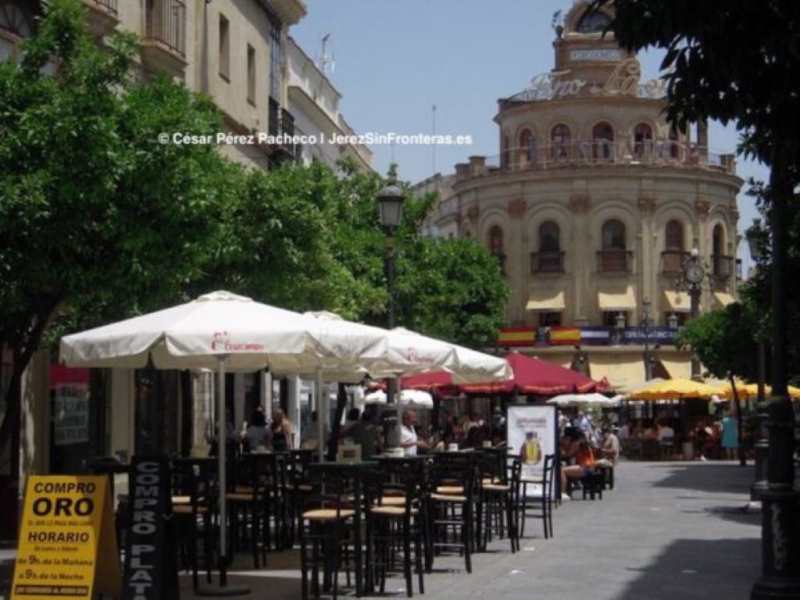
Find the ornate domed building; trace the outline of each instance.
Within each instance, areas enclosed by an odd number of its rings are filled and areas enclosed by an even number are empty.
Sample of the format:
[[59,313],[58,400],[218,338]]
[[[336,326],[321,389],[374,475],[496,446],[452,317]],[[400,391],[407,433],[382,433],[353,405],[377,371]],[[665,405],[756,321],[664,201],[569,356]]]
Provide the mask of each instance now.
[[457,164],[453,176],[439,179],[438,186],[447,190],[430,225],[440,235],[478,239],[500,260],[512,292],[506,310],[507,328],[502,331],[498,345],[527,347],[529,352],[565,365],[577,363],[596,378],[605,376],[621,389],[644,380],[647,361],[648,375],[682,377],[690,375],[690,355],[672,346],[673,333],[688,316],[691,307],[683,270],[693,250],[706,270],[700,283],[699,310],[708,310],[732,301],[736,294],[737,196],[743,181],[736,176],[734,155],[710,153],[707,123],[698,123],[681,132],[665,121],[665,87],[660,80],[642,81],[639,61],[616,44],[612,34],[602,35],[611,15],[587,10],[590,3],[577,1],[556,30],[554,71],[534,78],[524,91],[498,101],[499,154],[494,157],[472,156],[468,163]]

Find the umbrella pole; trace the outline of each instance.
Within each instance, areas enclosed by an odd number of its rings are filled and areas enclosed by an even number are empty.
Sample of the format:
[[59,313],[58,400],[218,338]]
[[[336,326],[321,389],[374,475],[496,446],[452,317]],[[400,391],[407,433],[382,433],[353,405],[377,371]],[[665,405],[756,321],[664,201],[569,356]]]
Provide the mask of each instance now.
[[250,589],[243,586],[227,586],[227,548],[226,493],[226,477],[227,429],[225,372],[225,363],[228,355],[219,355],[218,359],[217,378],[218,398],[217,413],[217,433],[218,441],[217,446],[219,494],[218,499],[220,541],[219,562],[220,575],[219,586],[206,586],[199,588],[196,592],[198,596],[231,596],[246,595],[250,593]]
[[315,385],[316,400],[317,410],[317,429],[318,445],[319,461],[324,462],[326,444],[324,438],[324,419],[327,413],[326,409],[323,405],[323,395],[322,390],[323,382],[321,369],[316,370]]

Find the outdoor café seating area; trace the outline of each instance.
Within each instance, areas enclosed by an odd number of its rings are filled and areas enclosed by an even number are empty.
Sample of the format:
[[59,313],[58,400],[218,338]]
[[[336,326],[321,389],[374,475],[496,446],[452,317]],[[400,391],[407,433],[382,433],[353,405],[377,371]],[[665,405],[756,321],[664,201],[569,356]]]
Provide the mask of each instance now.
[[[546,539],[555,536],[554,515],[560,502],[559,462],[554,454],[542,457],[543,468],[535,478],[523,475],[523,458],[504,447],[468,448],[455,451],[432,451],[412,456],[383,454],[352,462],[320,462],[316,451],[298,450],[241,453],[231,446],[228,457],[226,479],[228,551],[237,569],[266,570],[276,558],[300,572],[297,594],[305,599],[323,596],[380,594],[403,587],[406,594],[424,593],[427,578],[436,577],[442,561],[468,575],[473,572],[473,557],[491,545],[507,553],[519,552],[523,537]],[[180,571],[190,578],[195,591],[220,578],[218,486],[215,457],[203,458],[175,458],[171,460],[172,539]],[[601,499],[609,476],[599,468],[582,480],[570,481],[570,487],[585,488],[574,498]],[[128,495],[121,495],[116,512],[116,525],[122,549],[130,527]],[[99,460],[91,465],[92,472],[126,479],[128,466]]]

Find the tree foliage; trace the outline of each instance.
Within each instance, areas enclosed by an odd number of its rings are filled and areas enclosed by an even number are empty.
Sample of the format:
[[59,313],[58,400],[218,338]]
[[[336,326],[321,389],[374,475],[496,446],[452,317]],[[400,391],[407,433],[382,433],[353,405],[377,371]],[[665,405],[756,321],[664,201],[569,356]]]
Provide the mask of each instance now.
[[754,311],[748,304],[732,303],[724,308],[703,314],[689,321],[678,336],[677,343],[681,346],[691,346],[706,369],[716,378],[727,379],[731,376],[739,377],[751,381],[757,378],[757,360],[756,350],[759,331],[759,325]]

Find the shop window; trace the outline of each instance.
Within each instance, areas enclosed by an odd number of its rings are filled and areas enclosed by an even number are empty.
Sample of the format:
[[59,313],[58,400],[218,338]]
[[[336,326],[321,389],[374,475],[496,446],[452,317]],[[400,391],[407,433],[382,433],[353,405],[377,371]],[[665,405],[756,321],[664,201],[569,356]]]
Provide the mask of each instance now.
[[176,454],[179,448],[178,441],[179,379],[177,371],[163,371],[152,368],[135,370],[135,453],[141,455],[165,455]]

